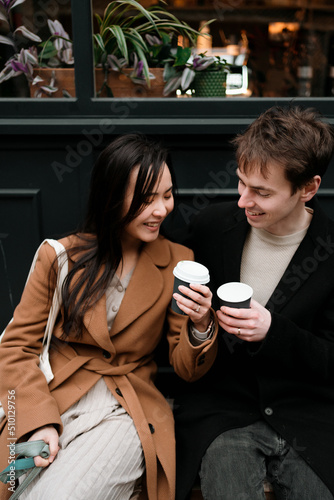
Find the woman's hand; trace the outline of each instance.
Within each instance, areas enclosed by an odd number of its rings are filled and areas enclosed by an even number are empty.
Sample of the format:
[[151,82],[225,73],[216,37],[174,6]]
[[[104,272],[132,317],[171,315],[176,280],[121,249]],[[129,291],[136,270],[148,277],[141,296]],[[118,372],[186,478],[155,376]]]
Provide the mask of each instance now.
[[198,284],[189,284],[190,288],[182,285],[179,286],[179,291],[187,297],[175,292],[173,296],[176,301],[178,306],[184,313],[188,315],[194,326],[198,331],[203,332],[207,330],[210,322],[210,309],[212,301],[212,294],[210,290],[207,286]]
[[217,316],[219,324],[225,331],[238,337],[245,341],[251,342],[262,341],[266,336],[271,324],[271,315],[268,310],[253,299],[251,299],[250,309],[244,309],[232,308],[223,306],[220,310],[217,311]]
[[55,427],[50,425],[51,426],[45,426],[40,428],[30,437],[28,441],[44,440],[49,446],[50,452],[50,456],[45,459],[39,456],[34,458],[34,462],[37,467],[47,467],[51,463],[52,463],[60,448],[58,444],[59,440],[59,436],[57,431],[56,431]]

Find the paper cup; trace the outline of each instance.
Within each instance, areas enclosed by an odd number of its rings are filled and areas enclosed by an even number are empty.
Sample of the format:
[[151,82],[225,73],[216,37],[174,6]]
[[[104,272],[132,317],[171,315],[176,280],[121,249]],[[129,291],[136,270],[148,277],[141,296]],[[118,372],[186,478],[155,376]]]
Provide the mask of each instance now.
[[253,294],[253,289],[248,285],[244,283],[236,282],[229,282],[220,286],[217,291],[218,299],[219,297],[220,307],[225,306],[237,308],[250,308],[250,301]]
[[[179,261],[173,271],[174,277],[174,284],[173,293],[176,292],[182,295],[178,288],[181,284],[182,285],[189,287],[190,284],[206,284],[210,281],[210,277],[208,269],[203,265],[196,262],[183,260],[185,261]],[[180,314],[186,314],[178,307],[174,298],[172,298],[172,310]]]

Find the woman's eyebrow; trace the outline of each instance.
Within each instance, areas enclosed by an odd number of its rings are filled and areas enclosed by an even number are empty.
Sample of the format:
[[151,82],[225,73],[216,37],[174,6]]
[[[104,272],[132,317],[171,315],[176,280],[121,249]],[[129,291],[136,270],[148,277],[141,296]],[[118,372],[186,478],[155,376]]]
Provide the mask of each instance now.
[[[147,195],[149,196],[153,196],[158,194],[158,192],[148,192]],[[173,185],[172,184],[170,188],[169,186],[169,188],[165,190],[164,194],[166,194],[167,193],[173,189]]]

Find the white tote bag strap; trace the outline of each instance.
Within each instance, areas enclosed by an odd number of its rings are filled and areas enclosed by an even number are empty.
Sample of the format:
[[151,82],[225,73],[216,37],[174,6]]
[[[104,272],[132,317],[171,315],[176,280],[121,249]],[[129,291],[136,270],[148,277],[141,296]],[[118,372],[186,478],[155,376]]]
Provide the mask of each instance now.
[[43,341],[43,350],[40,356],[40,361],[39,366],[43,373],[49,384],[54,377],[49,360],[49,348],[56,319],[60,309],[62,301],[62,287],[65,279],[68,273],[68,262],[66,250],[62,244],[56,240],[47,239],[42,243],[46,242],[55,249],[57,255],[58,263],[57,282],[52,301],[47,322],[45,329]]
[[47,239],[43,241],[46,242],[55,249],[57,256],[58,262],[57,284],[55,289],[51,306],[43,340],[43,344],[49,351],[49,347],[55,322],[61,306],[62,302],[62,287],[65,279],[68,273],[68,263],[67,254],[65,248],[58,240]]

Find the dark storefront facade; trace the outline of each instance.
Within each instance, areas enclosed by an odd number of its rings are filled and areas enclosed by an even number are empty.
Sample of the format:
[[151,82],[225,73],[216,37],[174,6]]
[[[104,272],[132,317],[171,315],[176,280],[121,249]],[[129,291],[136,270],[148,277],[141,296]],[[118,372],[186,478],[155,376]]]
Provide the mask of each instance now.
[[[228,95],[224,98],[95,98],[92,41],[92,4],[87,0],[58,1],[34,2],[35,14],[42,18],[47,10],[65,9],[70,13],[75,65],[76,97],[64,98],[33,98],[2,95],[0,102],[1,161],[0,166],[0,329],[4,328],[19,300],[34,251],[45,237],[58,237],[76,227],[85,207],[89,177],[94,161],[100,150],[117,134],[138,131],[158,137],[170,148],[177,180],[178,194],[177,214],[169,226],[179,232],[196,212],[209,204],[236,197],[237,191],[236,167],[230,140],[237,133],[241,131],[261,112],[274,104],[287,104],[293,100],[303,105],[317,107],[334,126],[334,105],[329,82],[331,31],[326,27],[334,16],[334,7],[325,4],[305,13],[302,0],[293,7],[273,2],[271,8],[244,8],[242,0],[203,5],[177,6],[180,17],[183,12],[197,27],[201,18],[213,18],[218,13],[226,27],[224,35],[230,39],[234,33],[228,33],[228,26],[235,26],[235,33],[239,34],[244,27],[240,19],[248,19],[247,27],[251,49],[249,60],[249,93],[244,95]],[[282,74],[268,76],[269,65],[263,73],[256,68],[260,57],[252,59],[256,44],[256,33],[260,44],[264,24],[282,15],[283,10],[296,21],[296,12],[304,11],[304,28],[308,29],[311,23],[322,45],[321,53],[327,57],[320,70],[313,68],[314,78],[310,96],[301,95],[298,86],[294,90],[277,90],[277,85],[270,86],[271,81],[281,83]],[[328,213],[334,218],[334,164],[323,181],[319,195],[320,201]],[[272,69],[279,69],[287,45],[276,46],[275,37],[267,58]]]

